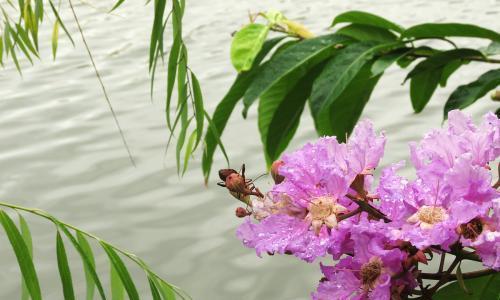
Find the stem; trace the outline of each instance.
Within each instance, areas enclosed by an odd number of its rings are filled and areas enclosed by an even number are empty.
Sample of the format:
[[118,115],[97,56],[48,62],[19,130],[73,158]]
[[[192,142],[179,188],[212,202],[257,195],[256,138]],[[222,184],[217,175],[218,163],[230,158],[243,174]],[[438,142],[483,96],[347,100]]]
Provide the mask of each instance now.
[[[492,63],[500,64],[500,59],[484,58],[485,57],[476,56],[473,56],[469,57],[464,57],[460,59],[464,60],[475,61],[479,62]],[[412,53],[412,54],[408,56],[412,56],[418,58],[425,58],[433,56],[430,54],[422,54]]]
[[348,194],[347,197],[357,204],[361,210],[366,212],[372,216],[378,219],[382,219],[387,223],[391,222],[391,220],[384,215],[384,214],[374,207],[372,206],[368,203],[354,196]]
[[439,288],[440,287],[445,284],[449,281],[449,276],[461,261],[460,257],[457,256],[449,267],[446,272],[442,273],[436,284],[430,289],[428,291],[425,296],[432,296]]
[[358,208],[354,210],[344,214],[337,216],[337,220],[340,221],[344,220],[360,213],[363,211],[360,206]]
[[439,273],[443,272],[444,268],[444,267],[446,252],[443,252],[441,255],[439,267],[438,271]]
[[[423,279],[435,280],[439,280],[443,278],[443,276],[445,277],[447,281],[450,281],[457,280],[457,275],[455,274],[448,274],[441,272],[437,272],[439,273],[420,273],[420,277]],[[480,270],[471,272],[463,273],[462,276],[464,279],[468,279],[480,277],[490,275],[499,272],[492,269],[482,269],[484,270]]]

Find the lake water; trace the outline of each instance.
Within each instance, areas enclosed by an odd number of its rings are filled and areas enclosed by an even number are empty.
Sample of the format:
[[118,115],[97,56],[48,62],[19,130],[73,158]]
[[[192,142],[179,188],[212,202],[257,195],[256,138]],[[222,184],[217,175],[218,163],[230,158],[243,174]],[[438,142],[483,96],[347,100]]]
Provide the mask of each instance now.
[[[173,152],[164,157],[167,136],[163,111],[165,73],[159,72],[153,104],[150,99],[147,59],[153,7],[141,1],[127,1],[113,14],[105,14],[112,1],[86,1],[75,5],[86,35],[137,164],[137,168],[131,166],[82,44],[65,6],[63,16],[76,42],[74,49],[64,35],[60,39],[58,59],[52,62],[50,46],[50,27],[42,33],[42,60],[31,66],[24,64],[22,79],[11,64],[0,71],[0,195],[1,201],[47,210],[59,218],[93,233],[140,256],[166,279],[183,288],[195,299],[306,299],[321,276],[317,264],[307,264],[288,257],[256,257],[252,250],[244,248],[235,236],[235,228],[242,221],[234,217],[235,201],[216,185],[215,171],[207,188],[203,184],[198,154],[184,178],[177,177]],[[200,78],[208,110],[213,110],[236,75],[229,62],[230,33],[247,22],[247,13],[272,8],[280,10],[289,18],[302,22],[316,33],[326,32],[333,17],[340,12],[353,9],[370,11],[406,26],[423,22],[471,22],[500,31],[500,0],[402,1],[346,1],[300,1],[198,0],[188,1],[185,19],[185,36],[190,56],[190,65]],[[448,96],[456,86],[473,80],[492,66],[476,63],[464,67],[450,79],[449,86],[438,90],[423,113],[416,115],[412,112],[407,85],[401,86],[405,73],[397,68],[389,69],[378,85],[362,116],[372,119],[377,129],[387,131],[388,141],[383,165],[407,158],[409,141],[418,139],[428,130],[441,125],[442,108]],[[250,178],[264,172],[265,166],[258,133],[254,106],[248,120],[241,119],[238,107],[223,137],[235,169],[245,161]],[[55,257],[55,232],[53,226],[37,217],[27,216],[35,239],[35,256],[43,290],[47,299],[62,299]],[[19,294],[19,271],[6,237],[0,236],[0,299],[17,299]],[[305,115],[291,149],[316,138],[310,117]],[[486,97],[468,110],[477,121],[483,113],[498,107]],[[80,260],[71,252],[73,270],[78,294],[84,294]],[[98,266],[104,272],[108,267],[105,254],[96,247]],[[484,41],[466,39],[460,42],[473,48],[485,45]],[[214,170],[226,166],[219,154],[214,164]],[[149,292],[145,281],[139,281],[141,295]],[[133,275],[140,276],[141,272],[133,268]],[[269,185],[266,178],[260,185]],[[411,174],[408,167],[402,173]]]

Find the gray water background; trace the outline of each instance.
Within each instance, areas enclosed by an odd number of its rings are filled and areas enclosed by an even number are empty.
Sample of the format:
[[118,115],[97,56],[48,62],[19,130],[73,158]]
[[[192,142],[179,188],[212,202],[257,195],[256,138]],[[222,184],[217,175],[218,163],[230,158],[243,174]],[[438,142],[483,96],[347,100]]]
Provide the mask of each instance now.
[[[306,264],[290,257],[256,257],[253,251],[243,247],[233,234],[240,220],[234,217],[235,201],[216,185],[215,170],[226,165],[219,154],[214,163],[214,173],[207,188],[203,185],[199,152],[184,178],[177,177],[173,152],[163,157],[168,132],[165,127],[163,98],[165,81],[164,68],[159,72],[153,104],[150,99],[147,60],[153,6],[137,1],[127,1],[114,14],[106,14],[112,1],[77,2],[76,9],[138,167],[132,167],[124,149],[76,29],[65,6],[63,16],[77,43],[75,48],[61,35],[57,61],[51,61],[50,27],[42,32],[42,59],[32,67],[24,62],[21,78],[11,63],[0,71],[0,200],[46,210],[59,218],[93,233],[140,256],[166,279],[183,288],[195,299],[306,299],[321,277],[317,264]],[[184,24],[191,66],[201,80],[206,106],[212,111],[236,75],[229,62],[230,34],[247,22],[247,13],[272,8],[283,11],[287,17],[302,22],[315,33],[324,33],[335,14],[354,9],[370,11],[406,26],[423,22],[470,22],[500,31],[500,0],[404,1],[272,1],[198,0],[188,1]],[[377,130],[385,130],[388,140],[383,166],[408,158],[408,141],[419,139],[426,131],[441,125],[443,104],[456,86],[469,82],[492,66],[473,62],[453,75],[447,87],[438,90],[425,110],[419,115],[413,114],[407,85],[401,86],[406,72],[391,66],[377,86],[363,114],[373,121]],[[223,137],[234,167],[246,162],[249,176],[253,177],[265,171],[254,106],[247,121],[241,118],[238,106]],[[45,299],[62,299],[55,257],[55,230],[45,220],[27,215],[35,240],[35,257]],[[19,295],[19,271],[9,244],[3,233],[0,238],[0,299],[17,299]],[[295,149],[305,142],[316,138],[310,116],[305,113],[298,133],[289,149]],[[84,296],[80,259],[70,250],[73,275],[77,284],[77,295]],[[486,97],[467,110],[476,119],[497,106]],[[105,272],[108,267],[104,253],[95,248],[99,270]],[[477,47],[487,44],[481,40],[463,39],[461,45]],[[145,280],[138,280],[141,295],[147,295],[148,289]],[[132,267],[134,276],[141,276],[141,272]],[[270,185],[266,178],[259,185]],[[411,175],[408,167],[401,173]]]

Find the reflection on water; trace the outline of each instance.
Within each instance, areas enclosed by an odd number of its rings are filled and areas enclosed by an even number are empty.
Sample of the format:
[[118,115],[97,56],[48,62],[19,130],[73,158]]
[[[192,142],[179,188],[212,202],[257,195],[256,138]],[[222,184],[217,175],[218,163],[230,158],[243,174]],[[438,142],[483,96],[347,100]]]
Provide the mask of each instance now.
[[[184,288],[196,299],[306,299],[321,275],[316,264],[308,265],[288,257],[258,258],[235,238],[234,231],[239,221],[232,215],[236,205],[224,191],[216,188],[214,175],[207,189],[203,184],[198,156],[183,180],[177,178],[173,153],[163,157],[167,135],[163,112],[163,89],[165,73],[159,74],[154,103],[150,102],[147,69],[148,37],[152,19],[152,6],[143,6],[143,1],[128,1],[113,15],[102,13],[111,6],[93,0],[94,7],[79,3],[77,11],[133,153],[138,163],[137,169],[131,166],[80,41],[73,49],[65,37],[61,37],[57,62],[52,62],[50,55],[50,32],[44,32],[42,60],[33,67],[25,66],[22,80],[11,65],[0,72],[0,199],[18,204],[45,209],[64,220],[79,226],[140,255],[167,279]],[[246,22],[248,10],[256,11],[271,8],[282,10],[288,18],[297,19],[316,32],[325,32],[334,14],[351,9],[365,10],[379,14],[405,25],[429,21],[454,21],[478,23],[496,30],[500,29],[500,1],[417,1],[300,1],[198,0],[188,2],[185,23],[191,66],[200,77],[208,107],[212,111],[235,76],[229,61],[230,33]],[[442,107],[447,97],[456,86],[470,81],[486,70],[487,65],[471,64],[452,77],[448,87],[439,89],[422,115],[412,114],[407,85],[401,86],[405,73],[392,67],[379,83],[363,115],[374,120],[376,128],[385,130],[389,139],[384,165],[407,158],[407,142],[418,138],[426,131],[441,124]],[[235,167],[245,161],[250,176],[260,174],[264,168],[254,109],[246,121],[236,112],[223,138]],[[56,273],[54,228],[40,220],[29,217],[36,243],[35,255],[46,299],[60,299],[60,283]],[[0,299],[13,299],[19,295],[19,279],[17,267],[7,241],[2,235],[0,242],[2,272],[0,272]],[[305,116],[292,148],[316,137],[310,117]],[[468,110],[476,118],[495,107],[494,103],[485,98]],[[75,281],[83,281],[80,262],[72,253]],[[100,251],[97,259],[100,270],[108,269],[104,254]],[[483,45],[484,41],[462,40],[464,44],[473,47]],[[219,156],[215,161],[214,170],[225,165]],[[147,285],[143,282],[140,291],[146,295]],[[70,32],[75,32],[75,26],[69,25]],[[269,185],[264,179],[259,185]],[[71,16],[62,14],[69,21]]]

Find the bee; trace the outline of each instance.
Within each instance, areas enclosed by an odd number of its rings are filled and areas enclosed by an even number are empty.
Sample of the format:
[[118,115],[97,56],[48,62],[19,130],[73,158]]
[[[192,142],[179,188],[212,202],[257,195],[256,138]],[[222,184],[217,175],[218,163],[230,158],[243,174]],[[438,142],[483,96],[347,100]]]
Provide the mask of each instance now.
[[243,164],[240,173],[233,169],[223,169],[219,170],[219,176],[222,181],[217,183],[219,186],[227,188],[232,196],[241,201],[251,207],[250,197],[251,195],[256,196],[260,198],[264,198],[264,195],[260,191],[254,184],[254,179],[246,179],[245,174],[245,164]]

